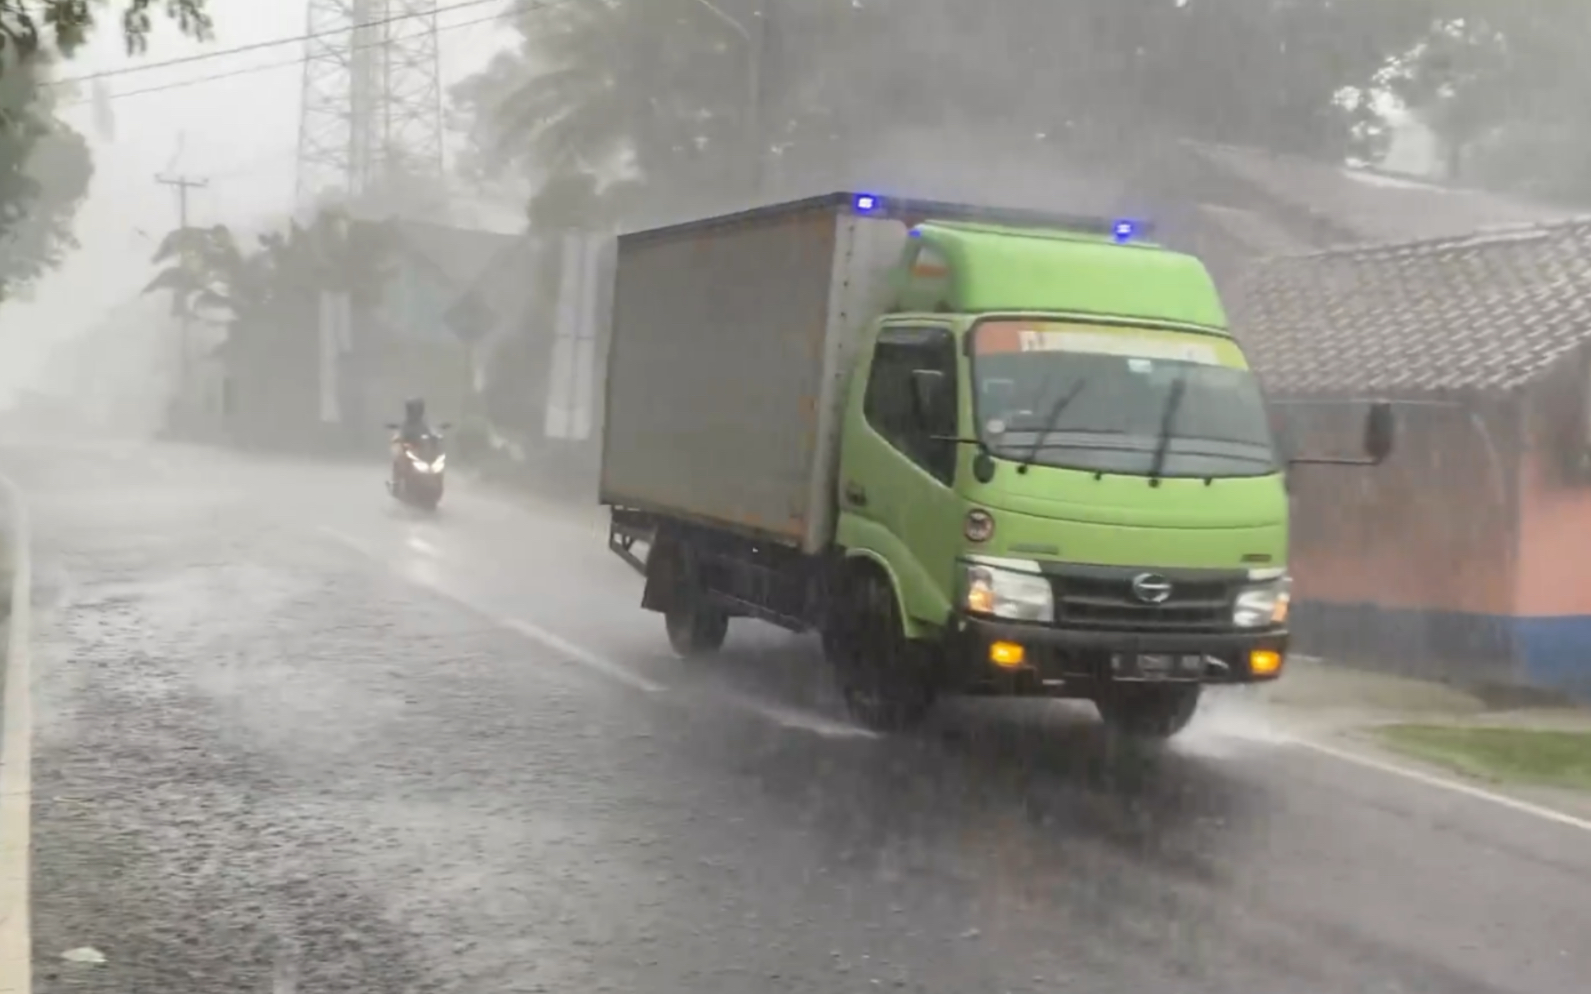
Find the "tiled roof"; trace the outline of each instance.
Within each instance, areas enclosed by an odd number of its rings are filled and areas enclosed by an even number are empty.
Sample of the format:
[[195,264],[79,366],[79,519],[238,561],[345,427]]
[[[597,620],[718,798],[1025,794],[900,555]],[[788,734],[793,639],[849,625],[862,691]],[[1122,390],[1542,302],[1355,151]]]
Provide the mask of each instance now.
[[1359,247],[1268,260],[1254,265],[1232,302],[1233,327],[1270,391],[1283,393],[1410,391],[1470,388],[1505,391],[1531,380],[1591,337],[1591,217],[1417,242]]

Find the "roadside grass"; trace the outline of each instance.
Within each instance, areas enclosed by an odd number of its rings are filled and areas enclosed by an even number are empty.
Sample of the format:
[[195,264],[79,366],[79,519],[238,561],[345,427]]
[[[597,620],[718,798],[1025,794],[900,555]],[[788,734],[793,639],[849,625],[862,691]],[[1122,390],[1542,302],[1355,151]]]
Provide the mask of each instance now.
[[1499,727],[1470,727],[1410,724],[1396,724],[1375,730],[1383,744],[1414,758],[1445,766],[1458,772],[1483,779],[1591,791],[1591,732]]

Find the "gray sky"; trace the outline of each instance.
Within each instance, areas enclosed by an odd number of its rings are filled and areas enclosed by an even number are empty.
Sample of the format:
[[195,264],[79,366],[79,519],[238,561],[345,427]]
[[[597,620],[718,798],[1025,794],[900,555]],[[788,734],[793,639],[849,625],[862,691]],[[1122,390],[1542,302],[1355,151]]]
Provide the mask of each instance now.
[[[301,68],[285,64],[303,56],[301,42],[184,65],[107,78],[115,120],[115,138],[107,141],[96,133],[90,104],[67,107],[61,115],[88,138],[94,149],[95,173],[90,194],[77,217],[76,234],[83,245],[60,270],[41,281],[32,300],[0,304],[0,404],[33,376],[52,344],[95,323],[104,314],[137,293],[152,275],[147,260],[160,237],[176,225],[175,191],[154,183],[156,173],[177,172],[210,179],[210,188],[190,194],[191,222],[249,227],[273,222],[292,209]],[[63,78],[155,62],[205,51],[304,34],[307,14],[305,0],[212,0],[217,37],[207,45],[196,44],[162,23],[144,57],[128,58],[115,26],[109,26],[60,71]],[[490,14],[491,7],[476,7],[440,14],[444,86],[476,70],[513,37],[492,22],[448,28]],[[139,95],[132,92],[255,67],[261,71]]]

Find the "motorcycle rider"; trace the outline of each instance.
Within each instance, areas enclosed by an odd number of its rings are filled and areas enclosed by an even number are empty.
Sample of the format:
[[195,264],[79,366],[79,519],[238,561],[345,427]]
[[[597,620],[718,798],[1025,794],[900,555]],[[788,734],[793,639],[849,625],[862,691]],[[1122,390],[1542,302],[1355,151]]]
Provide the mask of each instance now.
[[406,443],[417,443],[429,435],[430,430],[425,417],[425,401],[420,398],[413,398],[405,401],[405,414],[399,430],[399,441]]
[[432,434],[425,417],[425,401],[420,398],[412,398],[404,402],[404,418],[398,428],[394,441],[393,481],[396,482],[404,468],[405,446],[417,445]]

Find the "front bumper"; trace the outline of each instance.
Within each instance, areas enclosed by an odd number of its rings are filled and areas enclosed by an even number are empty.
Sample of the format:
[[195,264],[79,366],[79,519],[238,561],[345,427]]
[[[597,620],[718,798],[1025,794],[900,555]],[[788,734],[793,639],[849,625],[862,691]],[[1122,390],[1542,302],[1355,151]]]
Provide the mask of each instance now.
[[[1272,681],[1280,676],[1290,640],[1286,627],[1253,631],[1185,632],[1064,628],[960,616],[953,620],[950,638],[952,667],[966,684],[974,687],[989,685],[996,689],[1042,691],[1043,687],[1064,684],[1083,686],[1129,681],[1164,680],[1217,684],[1239,684]],[[1169,672],[1147,671],[1138,662],[1145,656],[1185,661],[1197,656],[1203,661],[1196,669],[1180,668]],[[991,652],[997,644],[1021,647],[1021,662],[994,663]],[[1266,654],[1274,655],[1273,666],[1262,665]]]

